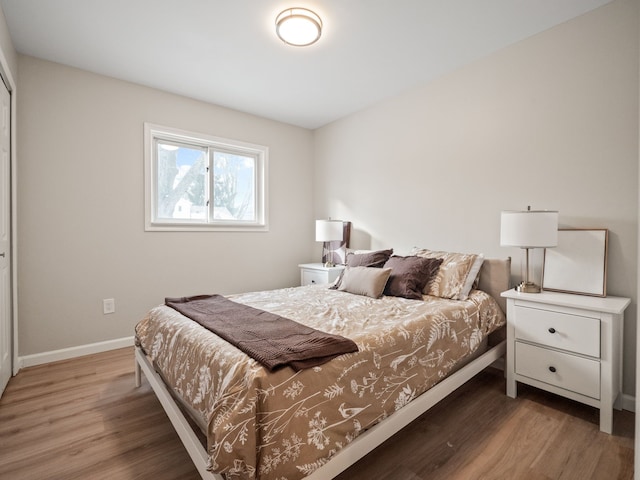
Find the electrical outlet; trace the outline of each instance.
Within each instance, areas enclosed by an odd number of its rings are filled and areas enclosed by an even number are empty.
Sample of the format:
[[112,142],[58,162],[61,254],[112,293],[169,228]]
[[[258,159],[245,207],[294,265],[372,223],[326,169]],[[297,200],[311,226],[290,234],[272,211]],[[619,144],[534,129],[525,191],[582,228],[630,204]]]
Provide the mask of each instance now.
[[112,298],[108,299],[103,299],[103,314],[110,314],[115,312],[115,300]]

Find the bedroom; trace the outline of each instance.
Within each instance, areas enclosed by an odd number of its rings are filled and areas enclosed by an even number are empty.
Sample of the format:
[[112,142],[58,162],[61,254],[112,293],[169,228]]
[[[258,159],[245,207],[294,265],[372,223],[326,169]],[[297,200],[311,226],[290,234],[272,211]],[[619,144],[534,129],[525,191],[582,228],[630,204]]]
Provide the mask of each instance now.
[[[494,258],[519,253],[499,246],[499,211],[529,206],[559,210],[561,224],[573,227],[605,227],[610,229],[608,292],[634,299],[625,314],[624,393],[631,404],[635,395],[635,360],[637,301],[638,95],[638,2],[618,0],[484,57],[429,82],[314,130],[279,122],[13,52],[3,28],[3,53],[11,63],[18,90],[17,175],[18,356],[25,366],[55,360],[57,355],[84,353],[83,346],[116,347],[131,339],[134,322],[165,296],[207,292],[230,293],[295,285],[299,280],[298,264],[318,260],[320,250],[313,237],[313,220],[328,216],[354,222],[353,246],[372,249],[392,246],[401,252],[417,246],[483,253]],[[243,234],[162,233],[144,231],[142,147],[142,126],[145,121],[270,146],[270,232]],[[115,298],[116,313],[102,315],[103,298]]]

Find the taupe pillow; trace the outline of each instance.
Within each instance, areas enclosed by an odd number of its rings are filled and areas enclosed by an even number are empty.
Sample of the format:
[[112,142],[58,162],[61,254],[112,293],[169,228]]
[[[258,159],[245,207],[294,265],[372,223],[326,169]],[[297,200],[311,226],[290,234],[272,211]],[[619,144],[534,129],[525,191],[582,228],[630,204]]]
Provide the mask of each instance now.
[[423,291],[429,282],[436,275],[443,259],[429,258],[424,258],[416,256],[403,257],[399,256],[392,256],[385,264],[384,268],[391,268],[391,274],[384,291],[385,295],[402,297],[410,299],[422,299]]
[[341,282],[337,290],[360,295],[365,295],[374,298],[380,298],[391,273],[391,268],[386,268],[366,267],[362,266],[352,267],[347,266],[343,272]]
[[[382,250],[364,253],[360,254],[348,253],[346,257],[346,265],[350,267],[356,267],[360,266],[382,268],[393,252],[393,249],[388,249],[386,250]],[[343,271],[333,285],[328,288],[339,289],[344,272]]]

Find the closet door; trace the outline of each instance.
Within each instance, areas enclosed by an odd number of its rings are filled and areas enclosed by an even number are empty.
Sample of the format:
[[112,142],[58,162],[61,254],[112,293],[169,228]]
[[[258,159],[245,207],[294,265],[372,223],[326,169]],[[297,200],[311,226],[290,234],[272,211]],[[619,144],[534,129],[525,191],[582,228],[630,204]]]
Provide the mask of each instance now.
[[12,374],[12,314],[11,301],[12,297],[11,250],[11,184],[10,105],[10,95],[3,82],[0,80],[0,396],[4,390]]

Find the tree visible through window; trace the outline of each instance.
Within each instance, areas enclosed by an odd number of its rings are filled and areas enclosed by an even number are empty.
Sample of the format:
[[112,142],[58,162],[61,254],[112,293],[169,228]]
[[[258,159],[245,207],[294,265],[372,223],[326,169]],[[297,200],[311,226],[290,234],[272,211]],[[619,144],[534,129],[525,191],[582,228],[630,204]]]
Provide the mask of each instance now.
[[221,152],[214,152],[214,170],[213,174],[214,184],[214,219],[231,219],[252,221],[255,217],[255,191],[253,187],[255,180],[255,159],[251,157]]
[[145,124],[147,179],[147,230],[232,229],[266,229],[265,180],[267,149],[263,147],[184,132]]
[[188,147],[180,147],[159,141],[156,148],[157,162],[157,219],[187,219],[191,218],[206,219],[205,210],[205,180],[207,157],[207,149],[196,149]]

